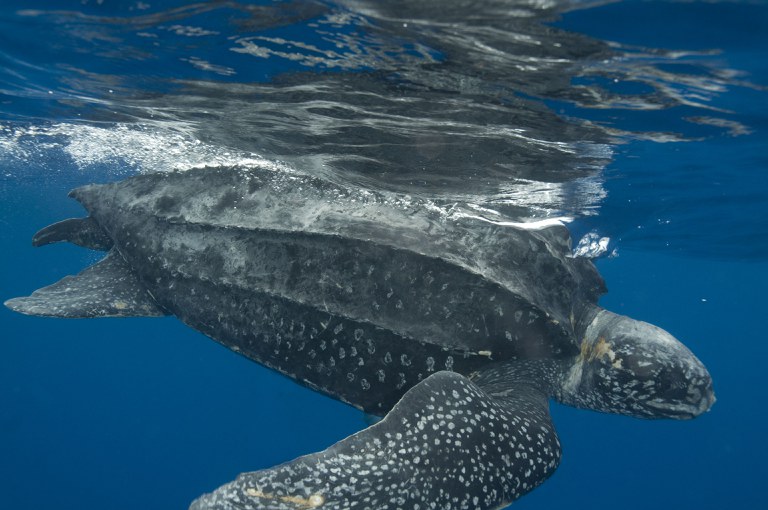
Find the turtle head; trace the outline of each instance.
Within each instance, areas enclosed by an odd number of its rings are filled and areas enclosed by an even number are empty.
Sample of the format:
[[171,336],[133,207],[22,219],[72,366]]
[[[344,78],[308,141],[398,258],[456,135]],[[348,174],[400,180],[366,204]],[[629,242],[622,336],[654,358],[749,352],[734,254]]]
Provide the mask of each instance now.
[[565,374],[559,398],[565,403],[581,407],[644,418],[667,418],[686,419],[695,417],[708,410],[715,401],[711,378],[706,368],[686,347],[666,331],[651,324],[601,310],[590,318],[585,328],[580,354]]

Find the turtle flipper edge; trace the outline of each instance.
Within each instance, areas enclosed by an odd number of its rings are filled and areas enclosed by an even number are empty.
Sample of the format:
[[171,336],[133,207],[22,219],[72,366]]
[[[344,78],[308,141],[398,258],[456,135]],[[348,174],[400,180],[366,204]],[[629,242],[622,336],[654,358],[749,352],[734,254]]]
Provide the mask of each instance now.
[[11,299],[5,302],[5,306],[17,312],[30,315],[66,318],[123,317],[150,317],[167,315],[138,280],[122,257],[113,249],[102,260],[73,276],[67,276],[53,284],[34,291],[30,296]]
[[83,218],[72,218],[61,221],[48,226],[42,229],[35,234],[32,241],[33,245],[37,247],[57,242],[67,241],[79,246],[94,250],[107,251],[113,246],[113,242],[91,216]]
[[189,510],[263,510],[335,509],[458,508],[492,509],[511,502],[534,488],[554,472],[560,461],[560,446],[549,416],[547,394],[526,384],[514,385],[515,391],[491,396],[483,387],[456,373],[439,371],[411,388],[382,421],[337,443],[324,451],[308,455],[269,469],[241,474],[237,479],[194,501]]

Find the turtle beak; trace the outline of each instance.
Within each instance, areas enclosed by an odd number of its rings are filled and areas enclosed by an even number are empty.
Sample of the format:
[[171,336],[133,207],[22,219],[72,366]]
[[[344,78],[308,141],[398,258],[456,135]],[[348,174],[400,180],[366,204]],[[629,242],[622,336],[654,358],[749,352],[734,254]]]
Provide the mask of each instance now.
[[659,415],[663,415],[668,418],[674,419],[685,420],[693,419],[706,412],[708,412],[716,400],[713,394],[711,397],[700,400],[698,404],[670,404],[663,402],[650,401],[645,404],[657,410]]
[[703,364],[686,348],[680,345],[681,351],[677,356],[683,363],[671,368],[666,367],[658,372],[657,376],[659,380],[666,384],[666,390],[661,392],[658,396],[647,400],[644,405],[655,410],[660,416],[679,419],[692,419],[710,410],[716,399],[713,389],[711,376]]

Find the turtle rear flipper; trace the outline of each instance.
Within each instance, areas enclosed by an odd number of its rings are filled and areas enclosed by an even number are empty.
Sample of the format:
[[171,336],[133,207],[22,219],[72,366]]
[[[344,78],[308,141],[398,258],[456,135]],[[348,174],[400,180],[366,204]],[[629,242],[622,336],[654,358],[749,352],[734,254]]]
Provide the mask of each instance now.
[[138,280],[128,265],[116,250],[111,250],[105,258],[74,276],[67,276],[52,285],[38,289],[29,296],[11,299],[5,302],[5,306],[15,311],[30,315],[67,318],[121,317],[142,316],[162,316],[166,314],[157,304],[149,293]]
[[93,218],[89,216],[85,218],[72,218],[61,221],[48,226],[42,229],[35,234],[32,241],[33,245],[37,247],[57,242],[67,241],[79,246],[94,250],[105,251],[109,250],[113,245],[113,241],[107,235]]
[[492,509],[508,503],[531,490],[550,476],[560,462],[560,446],[549,416],[546,393],[526,384],[505,386],[506,390],[517,389],[507,395],[491,396],[483,387],[454,372],[437,372],[409,390],[382,421],[324,450],[266,470],[242,474],[234,481],[194,501],[189,510],[324,509],[375,508],[461,508]]

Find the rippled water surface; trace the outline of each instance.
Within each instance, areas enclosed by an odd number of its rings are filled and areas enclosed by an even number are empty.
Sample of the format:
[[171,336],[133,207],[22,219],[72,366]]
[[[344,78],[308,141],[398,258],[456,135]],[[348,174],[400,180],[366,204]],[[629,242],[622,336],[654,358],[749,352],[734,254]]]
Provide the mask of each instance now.
[[[767,497],[758,490],[765,448],[761,430],[764,291],[768,278],[768,93],[768,6],[765,2],[389,1],[182,2],[178,1],[4,1],[0,9],[0,270],[2,299],[26,293],[94,262],[99,256],[67,245],[33,251],[28,240],[39,227],[81,213],[65,192],[82,183],[114,181],[137,173],[182,170],[197,166],[270,165],[277,171],[307,173],[356,190],[399,193],[405,200],[502,224],[559,219],[570,224],[579,256],[606,256],[597,264],[611,289],[604,306],[662,325],[680,337],[711,368],[720,400],[710,414],[690,423],[648,423],[555,407],[554,412],[566,459],[555,477],[515,506],[590,508],[710,508],[759,506]],[[243,471],[265,467],[324,447],[365,425],[358,412],[309,392],[227,352],[172,320],[55,321],[17,316],[4,309],[0,311],[0,489],[9,509],[178,508]]]

